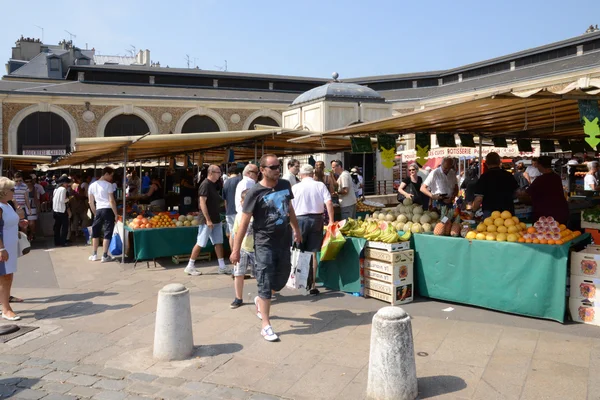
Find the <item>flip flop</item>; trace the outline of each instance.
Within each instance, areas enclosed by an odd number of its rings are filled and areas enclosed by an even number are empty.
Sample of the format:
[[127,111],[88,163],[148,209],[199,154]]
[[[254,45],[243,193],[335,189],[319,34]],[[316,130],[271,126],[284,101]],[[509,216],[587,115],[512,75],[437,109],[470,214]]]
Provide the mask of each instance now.
[[9,297],[9,302],[12,303],[21,303],[25,301],[23,299],[12,296]]

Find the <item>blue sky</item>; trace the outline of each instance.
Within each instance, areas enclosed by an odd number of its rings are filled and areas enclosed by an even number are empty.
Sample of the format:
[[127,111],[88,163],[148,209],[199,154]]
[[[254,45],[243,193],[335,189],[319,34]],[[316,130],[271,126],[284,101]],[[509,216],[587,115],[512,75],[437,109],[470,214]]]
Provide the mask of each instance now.
[[100,54],[125,54],[130,45],[151,50],[151,58],[165,66],[186,67],[185,55],[189,53],[192,64],[202,69],[217,69],[227,63],[229,71],[322,77],[327,79],[334,70],[340,73],[340,78],[434,70],[456,67],[580,35],[591,24],[600,24],[600,0],[563,1],[553,0],[489,1],[347,1],[307,0],[301,1],[219,0],[120,0],[87,1],[57,0],[49,2],[33,0],[24,11],[22,1],[2,2],[0,28],[0,57],[3,64],[10,56],[10,50],[18,36],[41,37],[41,30],[34,25],[44,26],[44,42],[54,44],[68,36],[65,29],[77,35],[74,43],[80,47],[95,47]]

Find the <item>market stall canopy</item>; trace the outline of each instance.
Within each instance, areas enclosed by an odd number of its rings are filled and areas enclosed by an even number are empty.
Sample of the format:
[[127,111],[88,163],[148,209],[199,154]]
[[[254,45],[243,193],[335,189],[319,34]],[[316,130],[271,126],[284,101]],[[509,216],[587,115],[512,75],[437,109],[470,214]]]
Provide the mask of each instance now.
[[49,164],[53,159],[49,156],[42,156],[20,155],[14,155],[0,154],[0,158],[2,161],[2,170],[19,170],[30,171],[36,169],[41,165]]
[[410,113],[315,134],[308,134],[301,138],[290,139],[294,143],[315,143],[323,139],[356,135],[374,135],[384,133],[406,134],[418,132],[429,133],[472,133],[486,137],[501,136],[509,138],[542,138],[553,139],[577,137],[582,138],[583,134],[578,105],[578,100],[600,100],[600,78],[585,77],[564,83],[495,93],[482,98],[474,95],[470,100],[429,109],[419,110]]
[[204,161],[223,161],[225,149],[233,149],[235,160],[249,160],[254,158],[256,148],[259,154],[268,152],[283,156],[298,154],[308,154],[321,151],[336,151],[349,148],[350,144],[347,139],[339,138],[332,138],[321,142],[317,147],[313,144],[289,143],[289,139],[305,135],[307,131],[288,130],[270,127],[272,129],[203,133],[167,134],[140,136],[107,137],[97,138],[80,138],[76,139],[73,152],[59,159],[53,166],[58,167],[73,166],[98,162],[121,162],[123,158],[123,150],[127,147],[129,160],[145,160],[201,152]]

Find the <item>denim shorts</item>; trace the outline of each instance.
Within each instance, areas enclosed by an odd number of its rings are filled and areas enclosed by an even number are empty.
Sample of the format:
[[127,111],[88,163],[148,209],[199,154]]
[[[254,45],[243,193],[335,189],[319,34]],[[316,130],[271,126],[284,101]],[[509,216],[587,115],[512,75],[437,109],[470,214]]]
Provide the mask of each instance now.
[[290,247],[285,245],[279,247],[255,246],[255,253],[256,267],[255,276],[257,283],[259,297],[263,299],[271,299],[272,294],[272,290],[279,291],[284,288],[290,275],[291,269],[291,252]]
[[233,233],[233,228],[236,216],[236,214],[231,214],[233,215],[226,215],[227,231],[228,234],[232,235]]
[[249,271],[255,276],[255,255],[254,253],[241,250],[240,253],[240,261],[234,265],[233,272],[233,276],[245,276]]
[[92,238],[100,238],[103,230],[103,238],[109,240],[112,238],[115,224],[115,216],[111,208],[106,208],[104,209],[97,209],[92,226]]
[[200,247],[206,247],[209,237],[213,245],[222,244],[223,242],[223,231],[221,223],[217,223],[213,225],[212,231],[207,225],[199,225],[198,230],[197,240],[196,244]]

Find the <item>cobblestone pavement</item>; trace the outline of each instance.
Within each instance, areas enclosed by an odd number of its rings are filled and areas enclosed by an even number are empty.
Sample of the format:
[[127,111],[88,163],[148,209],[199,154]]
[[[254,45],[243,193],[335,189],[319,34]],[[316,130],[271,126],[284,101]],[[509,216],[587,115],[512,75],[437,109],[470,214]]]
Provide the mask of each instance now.
[[[87,262],[88,247],[75,246],[63,249],[35,249],[29,256],[21,258],[12,294],[27,300],[13,305],[23,325],[40,327],[34,331],[0,345],[0,398],[45,399],[250,399],[364,399],[367,379],[371,321],[373,314],[385,303],[327,291],[316,297],[304,297],[285,290],[274,300],[272,325],[281,338],[280,343],[267,343],[259,335],[260,324],[250,304],[257,290],[253,280],[246,280],[246,305],[236,310],[228,309],[233,296],[231,278],[216,274],[216,262],[201,264],[204,275],[192,278],[182,273],[182,268],[162,259],[157,268],[141,265]],[[455,399],[600,399],[600,381],[596,376],[600,364],[600,327],[542,321],[453,304],[454,312],[443,312],[448,304],[425,299],[403,306],[412,317],[420,398]],[[157,290],[172,282],[182,283],[190,289],[195,352],[189,360],[173,362],[157,362],[152,355]]]

